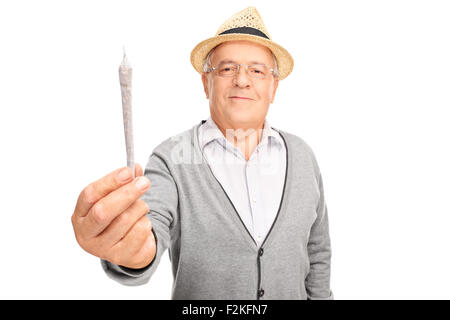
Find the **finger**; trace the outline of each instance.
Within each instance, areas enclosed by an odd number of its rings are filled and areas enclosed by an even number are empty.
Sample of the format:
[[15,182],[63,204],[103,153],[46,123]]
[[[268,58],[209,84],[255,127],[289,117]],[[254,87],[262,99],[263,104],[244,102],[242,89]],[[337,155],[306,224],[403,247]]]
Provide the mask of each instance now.
[[86,216],[88,212],[97,201],[104,197],[111,192],[122,186],[127,183],[132,179],[132,171],[129,167],[124,167],[119,169],[115,170],[103,177],[88,185],[80,194],[78,198],[74,213],[77,216],[82,217]]
[[142,216],[146,215],[149,211],[149,207],[144,200],[138,199],[127,209],[113,220],[110,225],[106,227],[106,228],[102,233],[98,235],[98,241],[105,244],[105,246],[110,247],[114,246],[117,242],[121,240],[133,226]]
[[151,233],[152,235],[151,227],[151,223],[148,217],[144,216],[137,221],[129,231],[112,249],[117,251],[121,253],[122,258],[126,260],[131,260],[136,253],[138,253],[147,240]]
[[137,177],[131,182],[110,193],[98,201],[89,211],[87,215],[83,219],[82,223],[84,236],[89,239],[98,235],[118,216],[133,204],[143,193],[147,191],[150,186],[150,182],[147,177],[141,176],[142,177]]
[[135,172],[136,176],[142,176],[143,174],[143,170],[141,166],[137,163],[135,163]]

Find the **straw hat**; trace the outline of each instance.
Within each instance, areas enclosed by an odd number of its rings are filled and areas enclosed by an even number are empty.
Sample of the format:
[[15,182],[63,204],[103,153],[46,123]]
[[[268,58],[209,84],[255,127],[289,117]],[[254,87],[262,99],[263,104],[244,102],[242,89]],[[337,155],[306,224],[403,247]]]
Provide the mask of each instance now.
[[273,42],[264,24],[260,15],[255,7],[250,6],[234,15],[223,23],[219,28],[214,37],[209,38],[197,44],[191,53],[190,59],[193,66],[197,72],[202,73],[204,61],[211,49],[226,41],[239,40],[248,40],[258,43],[267,47],[272,51],[276,58],[279,71],[279,79],[281,80],[287,77],[292,71],[294,62],[289,52],[277,43]]

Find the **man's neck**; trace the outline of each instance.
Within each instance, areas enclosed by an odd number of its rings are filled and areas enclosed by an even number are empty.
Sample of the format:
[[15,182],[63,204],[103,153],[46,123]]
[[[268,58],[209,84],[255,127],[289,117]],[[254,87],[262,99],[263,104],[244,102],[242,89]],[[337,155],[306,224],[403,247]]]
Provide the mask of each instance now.
[[264,128],[264,121],[259,125],[255,128],[250,126],[245,128],[240,127],[240,128],[233,127],[230,125],[226,125],[226,128],[219,124],[213,119],[219,129],[227,140],[240,150],[245,157],[246,161],[248,161],[251,155],[256,148],[260,141],[262,137],[262,132]]

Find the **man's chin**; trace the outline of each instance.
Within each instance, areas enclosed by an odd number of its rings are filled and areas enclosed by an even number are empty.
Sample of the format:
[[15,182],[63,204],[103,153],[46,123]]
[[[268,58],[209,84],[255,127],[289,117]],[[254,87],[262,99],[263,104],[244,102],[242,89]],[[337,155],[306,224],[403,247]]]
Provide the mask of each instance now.
[[233,123],[238,124],[247,125],[245,124],[253,123],[255,120],[255,113],[250,110],[242,109],[244,110],[233,110],[235,111],[229,114],[229,119],[231,119]]

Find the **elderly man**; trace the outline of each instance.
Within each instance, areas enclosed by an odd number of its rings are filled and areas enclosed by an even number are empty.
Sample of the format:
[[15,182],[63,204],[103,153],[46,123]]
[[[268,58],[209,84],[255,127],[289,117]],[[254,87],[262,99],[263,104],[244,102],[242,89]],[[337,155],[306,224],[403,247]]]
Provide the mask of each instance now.
[[271,40],[259,14],[254,7],[249,7],[233,16],[224,23],[214,37],[199,43],[191,53],[191,63],[201,75],[205,93],[209,101],[210,117],[178,135],[164,141],[153,150],[144,171],[136,164],[136,179],[132,179],[131,168],[121,168],[88,185],[80,194],[72,219],[77,241],[84,250],[100,258],[104,270],[110,277],[123,284],[138,285],[148,282],[167,248],[171,260],[174,279],[172,299],[333,299],[329,284],[331,251],[328,227],[328,218],[321,174],[315,157],[310,147],[298,136],[270,127],[266,119],[269,105],[273,102],[279,81],[287,76],[293,68],[293,60],[286,50]]

